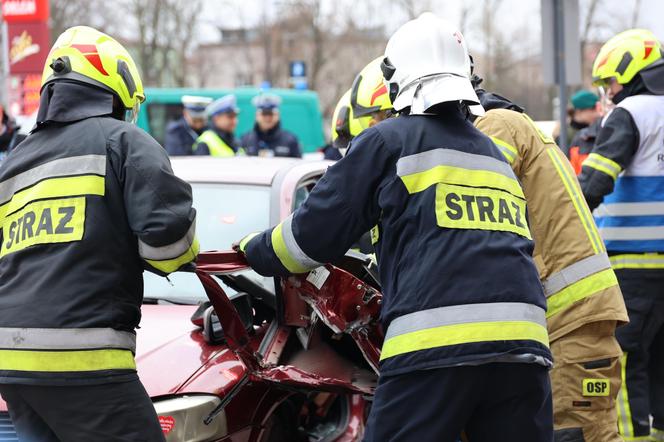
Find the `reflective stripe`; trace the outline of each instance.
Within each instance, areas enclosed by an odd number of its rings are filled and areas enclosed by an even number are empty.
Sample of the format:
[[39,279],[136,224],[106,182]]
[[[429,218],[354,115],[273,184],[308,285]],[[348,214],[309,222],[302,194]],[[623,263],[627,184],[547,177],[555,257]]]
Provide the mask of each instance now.
[[150,246],[139,239],[138,244],[139,255],[144,259],[149,260],[162,260],[175,259],[188,251],[191,247],[195,239],[196,219],[194,219],[185,235],[174,243],[168,245],[157,247]]
[[605,241],[612,240],[659,240],[664,239],[664,226],[640,226],[638,227],[601,227],[599,230],[602,237]]
[[388,328],[381,354],[381,360],[401,354],[419,350],[467,343],[514,340],[534,340],[548,347],[548,337],[544,310],[534,305],[523,303],[482,303],[436,308],[408,314],[393,320]]
[[574,303],[608,288],[619,285],[617,279],[613,270],[609,268],[580,280],[568,286],[547,298],[547,308],[546,317],[548,318],[558,313]]
[[490,136],[492,140],[497,146],[501,151],[508,161],[509,163],[513,163],[518,155],[518,151],[515,147],[504,141],[496,137]]
[[235,156],[235,151],[216,133],[212,130],[207,130],[199,136],[193,146],[192,151],[196,151],[200,143],[206,143],[210,156],[221,157],[230,157]]
[[11,200],[0,207],[0,220],[29,203],[35,200],[41,199],[85,195],[96,195],[103,196],[105,192],[105,178],[97,175],[86,175],[81,176],[58,178],[53,178],[44,180],[31,187],[16,193]]
[[551,147],[546,150],[555,167],[571,200],[583,227],[588,237],[595,255],[605,251],[604,244],[595,224],[578,184],[577,178],[573,176],[565,165],[563,155],[557,147]]
[[43,328],[0,328],[0,349],[66,350],[101,349],[106,348],[125,349],[135,353],[136,343],[136,335],[129,332],[106,328],[63,329]]
[[314,260],[304,253],[295,239],[292,230],[292,214],[288,218],[274,228],[271,236],[273,249],[284,267],[293,273],[304,273],[323,264]]
[[609,257],[610,263],[614,269],[634,268],[651,269],[659,269],[664,268],[664,254],[650,253],[646,253],[642,254],[626,254],[616,255]]
[[197,238],[195,238],[190,248],[186,250],[183,254],[173,259],[161,260],[144,260],[156,269],[160,271],[168,274],[176,271],[185,265],[195,260],[199,252],[199,242]]
[[631,414],[631,410],[628,398],[628,393],[626,381],[626,369],[628,353],[624,352],[621,358],[621,380],[622,378],[621,388],[617,397],[617,403],[618,421],[619,433],[626,438],[634,436],[634,431]]
[[438,148],[433,150],[401,158],[397,163],[397,173],[401,178],[410,194],[420,192],[437,183],[444,183],[477,187],[486,187],[502,189],[509,192],[518,197],[525,198],[522,190],[509,164],[488,156],[472,154],[449,149]]
[[248,235],[241,240],[238,246],[240,251],[244,253],[246,252],[246,248],[249,242],[255,237],[259,235],[260,234],[256,232]]
[[595,273],[611,268],[611,264],[606,253],[593,255],[576,262],[573,264],[552,275],[542,283],[547,297],[551,296],[568,286],[577,282]]
[[133,355],[129,350],[105,349],[99,350],[59,351],[4,350],[0,350],[0,370],[40,372],[80,372],[110,370],[136,370],[136,365]]
[[47,178],[52,178],[62,176],[90,174],[105,176],[106,168],[106,157],[103,155],[85,155],[80,156],[57,159],[28,170],[8,179],[0,184],[0,203],[5,203],[10,200],[15,193]]
[[596,153],[591,153],[586,159],[581,166],[587,166],[600,171],[608,175],[615,181],[617,177],[622,170],[621,166],[617,163],[610,159]]
[[617,203],[601,204],[594,212],[595,217],[619,216],[651,216],[664,215],[664,202],[641,202],[637,203]]

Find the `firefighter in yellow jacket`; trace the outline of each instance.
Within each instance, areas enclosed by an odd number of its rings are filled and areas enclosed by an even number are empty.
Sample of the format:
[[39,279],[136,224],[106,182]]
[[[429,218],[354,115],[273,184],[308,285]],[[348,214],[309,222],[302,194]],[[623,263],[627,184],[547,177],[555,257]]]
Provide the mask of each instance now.
[[617,430],[615,402],[621,384],[620,347],[614,335],[615,327],[629,321],[623,299],[601,238],[580,189],[572,167],[551,138],[543,133],[520,107],[499,96],[479,89],[480,78],[475,75],[474,82],[486,115],[475,120],[476,127],[491,137],[510,163],[524,190],[529,210],[529,222],[535,243],[534,256],[547,297],[547,322],[555,365],[551,372],[554,406],[555,441],[622,442]]

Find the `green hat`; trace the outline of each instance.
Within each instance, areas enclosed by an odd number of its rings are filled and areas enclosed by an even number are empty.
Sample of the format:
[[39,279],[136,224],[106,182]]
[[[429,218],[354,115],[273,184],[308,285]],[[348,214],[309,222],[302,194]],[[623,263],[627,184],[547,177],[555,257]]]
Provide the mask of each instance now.
[[597,95],[592,92],[588,90],[580,90],[574,94],[571,98],[571,102],[573,107],[578,110],[594,108],[596,104],[599,99]]

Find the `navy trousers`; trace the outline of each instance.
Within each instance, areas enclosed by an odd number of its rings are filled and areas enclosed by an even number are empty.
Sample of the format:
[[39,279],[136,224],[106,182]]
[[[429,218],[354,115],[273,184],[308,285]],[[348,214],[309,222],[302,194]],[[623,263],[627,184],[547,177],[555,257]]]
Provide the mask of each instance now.
[[551,388],[547,368],[536,364],[504,363],[493,363],[477,366],[465,366],[425,370],[389,377],[380,377],[364,438],[364,442],[456,442],[464,429],[470,442],[553,442],[553,426]]

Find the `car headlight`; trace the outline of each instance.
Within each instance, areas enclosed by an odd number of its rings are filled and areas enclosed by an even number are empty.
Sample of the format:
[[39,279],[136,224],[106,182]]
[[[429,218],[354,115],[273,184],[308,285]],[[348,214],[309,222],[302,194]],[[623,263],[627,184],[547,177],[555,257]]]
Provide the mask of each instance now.
[[203,421],[222,401],[217,396],[205,395],[192,395],[154,401],[154,406],[167,442],[199,442],[216,440],[228,434],[227,424],[225,412],[220,412],[210,424],[206,425]]

